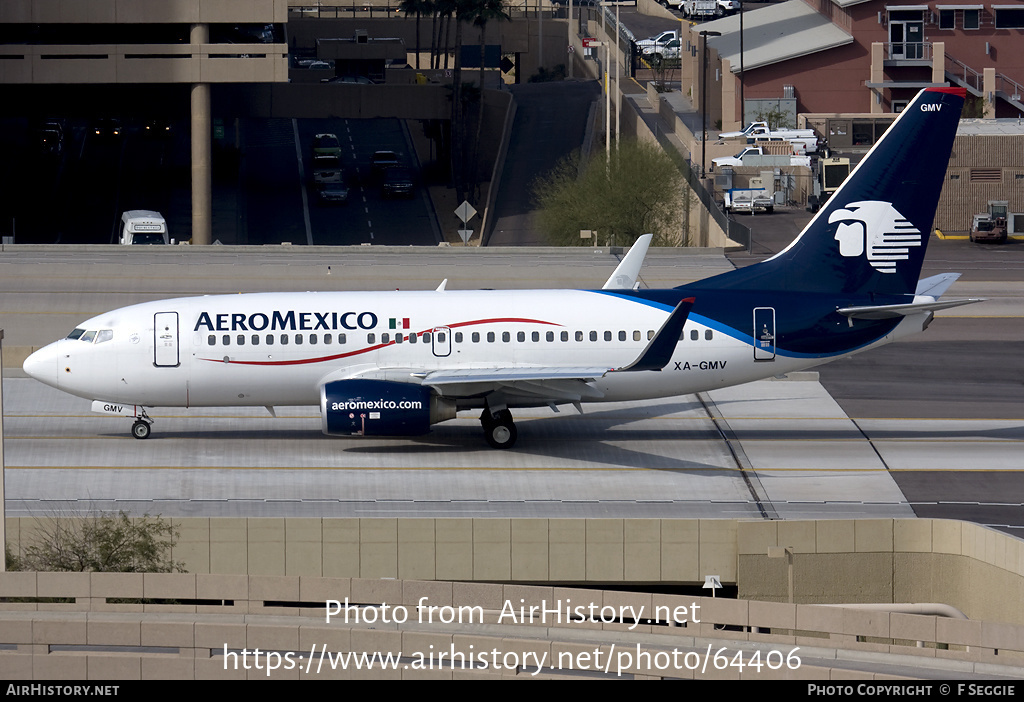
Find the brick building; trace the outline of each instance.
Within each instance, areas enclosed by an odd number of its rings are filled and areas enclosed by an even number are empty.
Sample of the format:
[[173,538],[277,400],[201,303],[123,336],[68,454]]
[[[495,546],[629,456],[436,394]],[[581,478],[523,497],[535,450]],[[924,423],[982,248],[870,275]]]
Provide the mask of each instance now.
[[762,100],[787,100],[789,108],[797,113],[891,113],[900,111],[922,87],[954,84],[967,88],[977,117],[1018,117],[1024,110],[1024,2],[974,4],[944,0],[929,0],[912,4],[881,0],[790,0],[743,13],[743,49],[740,53],[740,15],[694,26],[690,38],[692,75],[700,75],[702,33],[719,32],[722,36],[706,35],[709,51],[709,112],[712,124],[719,116],[726,130],[740,125],[742,103],[746,103],[748,122]]

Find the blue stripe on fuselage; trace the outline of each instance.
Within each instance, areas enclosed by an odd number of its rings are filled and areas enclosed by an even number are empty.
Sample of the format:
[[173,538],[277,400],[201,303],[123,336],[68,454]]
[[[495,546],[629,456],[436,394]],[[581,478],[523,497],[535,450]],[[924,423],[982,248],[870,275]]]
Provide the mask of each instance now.
[[848,318],[836,312],[837,307],[878,304],[894,304],[910,301],[903,297],[884,299],[851,296],[841,299],[826,299],[820,295],[772,291],[751,292],[747,291],[703,290],[698,286],[684,286],[676,289],[625,291],[599,290],[591,291],[646,305],[670,313],[678,301],[686,297],[694,297],[696,301],[689,317],[693,321],[753,347],[753,310],[757,307],[772,307],[776,314],[776,354],[793,358],[826,358],[842,355],[868,346],[880,340],[897,326],[901,319],[873,320],[855,320],[852,327]]

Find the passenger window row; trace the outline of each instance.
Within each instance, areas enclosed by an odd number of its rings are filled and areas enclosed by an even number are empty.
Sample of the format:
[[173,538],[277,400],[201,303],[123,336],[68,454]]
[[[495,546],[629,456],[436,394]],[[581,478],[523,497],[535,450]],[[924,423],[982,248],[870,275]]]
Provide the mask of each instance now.
[[[242,346],[248,345],[255,346],[262,345],[271,346],[277,343],[282,346],[291,343],[298,345],[306,343],[310,345],[330,345],[336,342],[333,334],[324,334],[322,338],[315,334],[310,334],[305,337],[301,333],[292,335],[285,333],[279,335],[271,334],[264,335],[256,334],[247,335],[243,334],[232,335],[224,334],[219,337],[215,334],[208,335],[207,342],[209,346],[223,345],[227,346],[231,345]],[[343,345],[347,343],[346,334],[338,334],[336,344]]]
[[[278,335],[240,334],[208,335],[208,346],[224,345],[251,346],[280,344],[309,345],[330,345],[336,342],[333,334],[324,334],[322,338],[315,334],[291,334],[283,333]],[[644,334],[638,329],[631,333],[621,330],[617,332],[575,331],[545,332],[543,336],[545,342],[569,342],[571,337],[575,342],[597,342],[601,337],[606,343],[616,339],[623,343],[630,337],[635,341],[642,341]],[[432,343],[432,332],[425,332],[421,334],[381,333],[380,340],[381,344],[398,343]],[[471,343],[480,343],[483,339],[488,343],[495,343],[498,339],[498,332],[472,332],[469,336]],[[512,332],[500,332],[501,343],[511,343]],[[527,339],[527,331],[516,332],[516,342],[525,343]],[[453,341],[458,344],[464,343],[465,337],[461,331],[453,334]],[[529,334],[530,342],[541,342],[541,332],[535,331]],[[87,332],[77,337],[84,341],[92,341],[94,332]],[[98,332],[107,338],[96,338],[96,344],[109,339],[111,334],[109,330]],[[338,334],[336,344],[343,345],[347,343],[347,334]],[[700,332],[694,328],[690,333],[690,341],[700,340]],[[447,334],[436,331],[437,343],[445,343]],[[377,344],[377,335],[369,332],[366,343]],[[704,340],[713,340],[713,331],[709,329],[704,331]],[[655,330],[647,330],[645,339],[650,340],[655,337]]]

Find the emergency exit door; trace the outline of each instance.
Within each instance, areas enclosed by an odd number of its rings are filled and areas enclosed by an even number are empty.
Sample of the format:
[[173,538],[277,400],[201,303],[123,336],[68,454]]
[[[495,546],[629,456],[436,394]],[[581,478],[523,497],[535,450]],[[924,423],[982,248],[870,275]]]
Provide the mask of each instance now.
[[776,341],[775,313],[774,308],[766,307],[754,308],[753,315],[754,361],[770,361],[774,360],[776,353],[775,339]]
[[179,335],[178,322],[178,312],[165,312],[154,314],[154,365],[158,367],[176,367],[180,365],[178,339]]

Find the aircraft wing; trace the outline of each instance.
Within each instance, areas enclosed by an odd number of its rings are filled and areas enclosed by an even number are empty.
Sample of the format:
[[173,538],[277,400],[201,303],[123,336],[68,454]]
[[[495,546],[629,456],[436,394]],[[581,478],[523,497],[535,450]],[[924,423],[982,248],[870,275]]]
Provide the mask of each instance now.
[[[364,367],[355,372],[347,371],[344,378],[369,378],[402,382],[414,382],[431,387],[443,396],[455,398],[483,397],[497,393],[506,398],[522,400],[550,402],[578,402],[585,399],[600,399],[604,394],[592,383],[610,373],[649,371],[659,371],[669,363],[695,298],[684,298],[679,303],[641,353],[629,364],[620,368],[608,366],[526,366],[504,367],[444,368],[435,370]],[[333,375],[330,380],[343,379]]]

